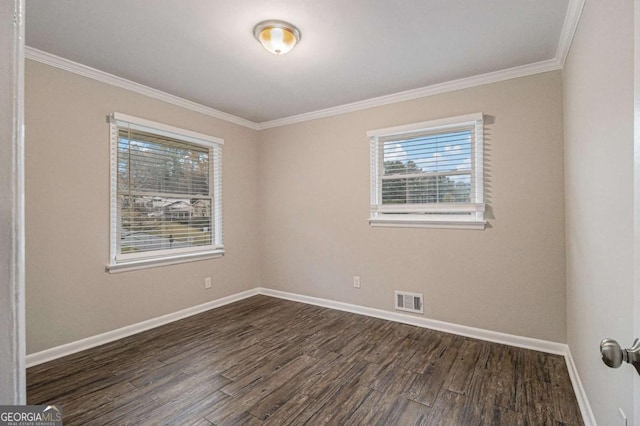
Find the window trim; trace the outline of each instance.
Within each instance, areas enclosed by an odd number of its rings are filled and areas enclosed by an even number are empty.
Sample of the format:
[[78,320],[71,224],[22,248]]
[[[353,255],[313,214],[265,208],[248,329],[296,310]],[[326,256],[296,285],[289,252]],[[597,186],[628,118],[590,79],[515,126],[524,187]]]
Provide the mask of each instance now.
[[[109,213],[110,229],[110,245],[109,262],[104,269],[108,272],[114,273],[155,267],[220,257],[225,254],[223,242],[222,217],[222,166],[221,149],[224,143],[223,139],[168,125],[120,113],[114,112],[108,116],[110,132],[110,209]],[[212,204],[211,209],[215,240],[209,245],[203,248],[193,247],[184,248],[178,251],[160,250],[122,258],[119,249],[120,227],[117,219],[118,209],[118,149],[119,129],[125,127],[136,130],[167,137],[209,148],[212,154],[210,183]]]
[[155,258],[148,258],[140,260],[134,260],[106,265],[105,270],[110,273],[117,273],[164,266],[217,258],[224,256],[226,250],[222,249],[214,249],[216,250],[202,251],[195,253],[184,253]]
[[[370,196],[371,200],[369,224],[375,227],[416,227],[462,229],[484,229],[486,224],[484,217],[485,206],[484,197],[483,160],[484,156],[483,145],[483,129],[484,125],[482,112],[391,127],[368,131],[367,136],[370,141]],[[387,205],[382,205],[382,172],[383,163],[380,140],[385,138],[407,136],[413,133],[439,133],[444,131],[465,128],[474,127],[474,136],[471,146],[472,151],[471,155],[473,166],[471,172],[471,203],[438,203],[430,205],[421,204]],[[448,213],[467,213],[454,216]]]

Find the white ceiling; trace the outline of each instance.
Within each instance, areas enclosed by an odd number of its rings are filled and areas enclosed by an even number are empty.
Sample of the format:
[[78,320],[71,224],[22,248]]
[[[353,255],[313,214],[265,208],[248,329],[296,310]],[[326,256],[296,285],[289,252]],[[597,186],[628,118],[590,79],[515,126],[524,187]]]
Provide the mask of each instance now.
[[[237,0],[26,0],[26,44],[31,47],[256,123],[261,123],[451,81],[548,61],[557,61],[567,37],[565,18],[572,0]],[[269,53],[253,38],[252,29],[259,22],[268,19],[286,20],[297,26],[302,34],[302,41],[288,55],[276,56]]]

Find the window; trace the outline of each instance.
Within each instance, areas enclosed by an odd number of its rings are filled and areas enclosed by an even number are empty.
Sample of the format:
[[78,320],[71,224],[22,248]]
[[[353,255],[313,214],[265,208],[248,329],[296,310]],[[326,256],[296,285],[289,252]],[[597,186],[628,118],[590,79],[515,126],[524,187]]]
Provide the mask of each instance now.
[[221,195],[221,158],[223,141],[217,138],[117,113],[110,115],[111,163],[111,258],[107,270],[114,272],[221,256],[224,252],[222,241]]
[[481,113],[370,131],[367,133],[371,146],[371,215],[369,221],[372,226],[467,228],[472,229],[484,229],[483,172],[483,117]]

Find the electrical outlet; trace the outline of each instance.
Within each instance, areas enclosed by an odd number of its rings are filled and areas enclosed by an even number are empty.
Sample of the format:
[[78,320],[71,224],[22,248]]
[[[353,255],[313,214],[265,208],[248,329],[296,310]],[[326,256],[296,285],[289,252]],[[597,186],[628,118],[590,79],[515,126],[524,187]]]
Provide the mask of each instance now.
[[212,285],[211,277],[206,277],[204,281],[204,285],[205,289],[211,289]]
[[353,287],[356,288],[360,288],[361,286],[361,280],[359,276],[354,276],[353,279]]

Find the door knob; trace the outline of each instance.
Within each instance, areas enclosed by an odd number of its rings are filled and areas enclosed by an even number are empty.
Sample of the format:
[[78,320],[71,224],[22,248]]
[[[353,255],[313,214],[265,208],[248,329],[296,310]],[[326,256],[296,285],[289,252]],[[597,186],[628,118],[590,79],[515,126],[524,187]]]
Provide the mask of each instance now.
[[608,366],[612,368],[619,368],[623,361],[632,364],[635,368],[639,375],[640,373],[640,339],[635,339],[632,348],[622,349],[617,341],[607,338],[601,341],[600,348],[603,362]]

